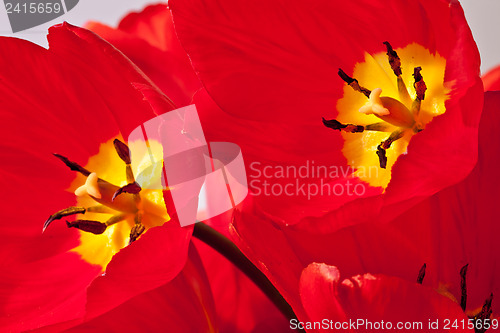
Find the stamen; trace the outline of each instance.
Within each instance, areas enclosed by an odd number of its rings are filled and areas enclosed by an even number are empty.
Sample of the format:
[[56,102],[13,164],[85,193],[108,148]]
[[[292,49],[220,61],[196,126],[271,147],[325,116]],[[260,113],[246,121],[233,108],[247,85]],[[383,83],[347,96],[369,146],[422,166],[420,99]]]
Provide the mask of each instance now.
[[[130,150],[128,146],[124,143],[117,139],[116,138],[113,142],[115,149],[117,152],[120,158],[125,162],[126,166],[126,178],[128,183],[130,184],[135,183],[135,178],[131,165]],[[136,203],[140,201],[140,197],[139,196],[135,196]],[[114,201],[114,196],[113,199]]]
[[129,244],[130,244],[137,240],[140,235],[145,231],[145,226],[141,223],[137,223],[139,224],[135,224],[130,233]]
[[134,182],[121,187],[113,194],[112,201],[114,201],[116,197],[123,193],[136,194],[138,194],[141,190],[141,188],[138,183]]
[[115,149],[120,158],[127,164],[131,164],[130,151],[128,146],[124,143],[117,139],[116,138],[113,142]]
[[411,98],[408,92],[408,90],[401,76],[402,72],[401,65],[401,61],[396,51],[394,51],[390,43],[386,41],[386,42],[382,43],[386,45],[386,46],[389,63],[394,73],[397,77],[397,83],[400,101],[407,106],[411,102]]
[[108,219],[105,223],[105,225],[109,227],[110,226],[117,223],[122,221],[125,220],[128,214],[117,214],[119,215],[115,215]]
[[386,150],[382,148],[380,143],[377,147],[377,151],[376,153],[379,158],[379,164],[382,169],[386,169],[387,163]]
[[426,263],[424,263],[420,270],[418,274],[417,281],[418,284],[422,284],[425,276],[426,270]]
[[420,67],[415,67],[413,76],[415,80],[414,85],[415,90],[417,95],[418,100],[424,100],[425,98],[425,93],[427,89],[426,85],[420,72],[421,72],[422,68]]
[[370,96],[371,91],[359,85],[359,84],[358,80],[348,76],[343,70],[339,68],[338,74],[341,78],[343,80],[356,91],[363,93],[366,97]]
[[334,119],[328,120],[323,118],[323,124],[327,127],[332,129],[341,131],[342,130],[346,132],[353,133],[360,133],[366,130],[367,131],[391,132],[394,128],[385,122],[381,122],[365,125],[343,124]]
[[394,51],[390,43],[386,41],[382,44],[386,44],[387,54],[389,59],[389,63],[391,67],[391,68],[396,76],[400,76],[402,74],[401,65],[401,61],[396,51]]
[[394,142],[403,137],[405,131],[401,129],[398,129],[391,133],[391,134],[388,139],[384,141],[381,143],[381,147],[384,149],[389,149],[393,142]]
[[102,233],[106,230],[107,226],[106,224],[98,221],[88,220],[76,220],[72,222],[66,221],[68,228],[76,228],[83,231],[92,233],[97,235]]
[[343,124],[334,119],[330,120],[326,120],[325,118],[322,118],[323,122],[324,125],[329,128],[336,130],[342,130],[346,132],[353,133],[360,133],[364,131],[364,126],[359,125],[347,124]]
[[397,81],[399,96],[400,101],[405,105],[410,105],[411,101],[411,98],[408,92],[408,90],[401,76],[398,76]]
[[116,211],[106,206],[102,205],[95,205],[97,206],[93,206],[86,208],[87,212],[97,213],[110,214],[114,214]]
[[64,217],[77,214],[84,214],[86,211],[86,209],[82,207],[70,207],[65,209],[64,209],[57,212],[49,216],[49,217],[44,223],[42,233],[46,230],[46,229],[54,220],[58,220]]
[[385,122],[379,122],[377,123],[370,124],[365,126],[365,130],[370,131],[389,132],[391,132],[393,129],[394,128],[387,123]]
[[467,293],[466,278],[468,267],[469,264],[466,264],[466,265],[462,267],[460,271],[461,281],[460,285],[461,289],[461,297],[460,306],[465,313],[467,301]]
[[86,169],[75,162],[71,161],[67,158],[66,157],[56,153],[53,153],[53,155],[63,162],[67,166],[73,171],[76,171],[84,175],[84,176],[88,176],[92,173]]
[[398,140],[403,137],[406,131],[405,129],[396,129],[396,130],[392,132],[388,139],[384,141],[379,145],[378,145],[376,154],[378,154],[380,167],[384,169],[386,168],[387,164],[386,150],[389,149],[393,142]]
[[415,67],[413,76],[415,81],[414,84],[414,88],[417,96],[416,97],[412,104],[412,110],[413,114],[418,115],[420,111],[421,106],[421,102],[425,97],[425,93],[427,89],[426,85],[420,72],[421,72],[422,68],[420,67]]
[[[486,300],[481,310],[477,315],[473,317],[474,321],[481,321],[481,324],[483,324],[484,323],[486,319],[490,319],[492,314],[492,306],[493,294],[491,294]],[[484,328],[484,325],[480,326],[483,328],[479,328],[475,327],[475,332],[478,333],[483,333],[487,331],[488,330]]]
[[134,221],[136,225],[139,224],[143,223],[142,222],[143,215],[143,211],[141,210],[137,211],[137,212],[134,217]]

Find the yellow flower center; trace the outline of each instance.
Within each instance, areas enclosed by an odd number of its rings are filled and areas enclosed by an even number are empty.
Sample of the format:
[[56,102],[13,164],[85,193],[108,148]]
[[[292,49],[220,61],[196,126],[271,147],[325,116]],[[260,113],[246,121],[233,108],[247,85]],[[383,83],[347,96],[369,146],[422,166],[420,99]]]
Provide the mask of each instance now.
[[[372,186],[386,188],[391,179],[391,169],[398,157],[406,152],[410,139],[435,117],[445,112],[445,102],[448,97],[449,90],[444,84],[444,77],[446,60],[438,54],[432,54],[422,46],[416,44],[412,44],[396,50],[401,62],[401,75],[396,79],[395,73],[387,59],[387,54],[383,52],[374,55],[366,54],[364,62],[356,64],[352,75],[358,81],[359,85],[374,90],[363,93],[370,96],[367,101],[366,96],[346,85],[343,96],[337,103],[338,116],[336,119],[341,123],[364,125],[365,131],[358,130],[348,127],[351,131],[343,131],[342,135],[345,141],[342,151],[349,165],[355,169],[354,175]],[[421,74],[425,80],[426,90],[424,99],[418,100],[415,84],[414,68],[421,67]],[[387,164],[385,168],[380,166],[380,146],[385,140],[387,149],[382,145],[386,154]],[[391,137],[391,142],[386,142]]]
[[[114,149],[113,139],[101,145],[98,154],[90,158],[85,166],[86,169],[92,172],[89,176],[78,174],[68,190],[76,193],[77,206],[86,208],[86,212],[78,217],[90,221],[100,222],[106,224],[106,230],[101,234],[94,234],[80,230],[80,245],[71,250],[81,255],[82,259],[91,264],[100,265],[104,270],[114,254],[127,245],[133,228],[139,223],[144,226],[146,230],[152,227],[161,225],[169,220],[164,201],[162,190],[141,189],[138,194],[122,193],[113,199],[116,190],[130,183],[130,173],[145,176],[143,169],[147,166],[150,173],[160,173],[162,168],[151,169],[150,164],[135,160],[132,165],[127,166]],[[148,143],[155,156],[162,156],[161,144]],[[144,184],[145,179],[137,179],[138,182]],[[135,143],[129,143],[132,150]],[[150,174],[152,180],[154,176]]]

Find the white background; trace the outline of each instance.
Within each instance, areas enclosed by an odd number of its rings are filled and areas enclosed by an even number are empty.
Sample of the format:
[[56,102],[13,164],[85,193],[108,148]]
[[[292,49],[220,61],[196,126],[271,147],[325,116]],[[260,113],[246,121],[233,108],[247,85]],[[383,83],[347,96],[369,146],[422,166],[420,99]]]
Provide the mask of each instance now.
[[[39,26],[26,31],[15,34],[16,37],[27,39],[37,43],[46,47],[46,41],[45,37],[48,27],[64,20],[76,25],[82,25],[89,20],[97,21],[114,26],[119,22],[120,18],[130,11],[137,11],[144,7],[150,1],[138,0],[80,0],[77,6],[67,14],[52,21],[44,25]],[[484,72],[500,63],[500,0],[461,0],[462,5],[480,51],[482,59],[482,71]],[[4,6],[0,3],[0,35],[13,36]]]

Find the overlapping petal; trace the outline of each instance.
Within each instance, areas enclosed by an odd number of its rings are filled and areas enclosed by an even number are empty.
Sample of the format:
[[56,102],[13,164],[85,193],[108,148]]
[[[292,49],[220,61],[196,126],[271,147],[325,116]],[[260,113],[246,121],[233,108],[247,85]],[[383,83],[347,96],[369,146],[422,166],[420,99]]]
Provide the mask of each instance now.
[[161,332],[167,330],[175,332],[215,332],[216,325],[213,301],[207,278],[200,258],[194,246],[190,246],[187,263],[179,274],[169,282],[144,293],[138,295],[92,319],[87,317],[83,323],[83,319],[60,323],[42,328],[34,332],[57,332],[61,331],[74,332],[105,332],[114,331]]
[[[410,282],[394,277],[379,275],[364,274],[341,280],[341,272],[335,267],[324,264],[312,263],[302,273],[300,283],[301,296],[304,304],[312,321],[320,322],[325,319],[331,320],[335,323],[350,323],[342,328],[346,332],[354,332],[358,330],[365,332],[389,332],[394,330],[411,332],[429,329],[429,323],[437,321],[439,326],[435,328],[435,332],[445,332],[449,331],[444,327],[446,319],[452,322],[456,320],[468,323],[468,319],[457,304],[428,287],[424,287],[414,282]],[[459,330],[463,332],[473,332],[473,330],[465,328]],[[361,326],[352,326],[349,321],[355,322]],[[309,331],[322,331],[318,329]]]
[[147,74],[158,87],[179,107],[187,105],[191,102],[193,93],[200,88],[201,84],[194,71],[187,55],[178,40],[174,30],[170,12],[165,4],[159,4],[146,7],[143,11],[136,13],[131,13],[122,20],[117,28],[112,28],[97,22],[89,22],[86,27],[93,31],[116,47],[128,57]]
[[232,263],[207,245],[199,241],[195,240],[195,244],[200,253],[208,278],[208,283],[210,286],[213,294],[217,318],[218,328],[220,332],[236,332],[249,333],[268,332],[272,330],[274,332],[290,332],[288,321],[262,291],[242,272]]
[[482,78],[484,86],[484,90],[487,91],[493,91],[500,90],[500,66],[498,66],[485,73],[482,77]]

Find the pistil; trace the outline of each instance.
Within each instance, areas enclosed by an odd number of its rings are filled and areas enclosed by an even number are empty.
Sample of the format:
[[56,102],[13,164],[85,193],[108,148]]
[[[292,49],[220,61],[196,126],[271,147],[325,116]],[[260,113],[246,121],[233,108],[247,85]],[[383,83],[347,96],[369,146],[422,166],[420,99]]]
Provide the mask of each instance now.
[[359,112],[369,115],[372,114],[392,125],[407,128],[412,128],[415,123],[414,117],[408,108],[398,100],[390,97],[381,97],[382,89],[380,88],[376,88],[371,92],[369,100],[364,106],[359,109]]

